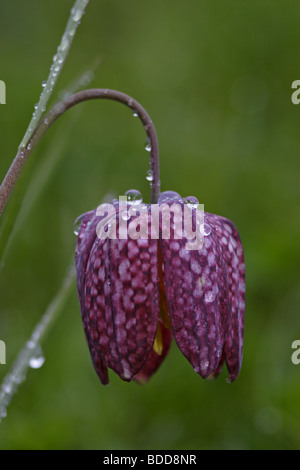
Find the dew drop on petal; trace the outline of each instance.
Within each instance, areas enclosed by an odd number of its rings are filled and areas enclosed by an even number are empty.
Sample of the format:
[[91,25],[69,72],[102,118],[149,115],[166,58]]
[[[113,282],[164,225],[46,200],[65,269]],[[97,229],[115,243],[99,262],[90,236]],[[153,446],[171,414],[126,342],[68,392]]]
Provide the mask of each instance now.
[[76,236],[78,236],[78,234],[79,234],[82,221],[83,217],[84,219],[85,214],[83,214],[79,216],[75,221],[73,225],[73,231]]
[[211,226],[209,224],[205,223],[200,226],[200,230],[201,234],[205,236],[209,236],[211,233]]
[[124,211],[122,214],[122,218],[124,221],[128,221],[130,218],[130,217],[127,211]]
[[126,192],[125,195],[127,198],[128,203],[131,205],[137,205],[142,203],[143,201],[142,194],[137,190],[130,190]]
[[215,300],[215,296],[214,292],[210,291],[208,291],[207,293],[206,291],[204,298],[205,302],[209,303],[214,301]]
[[138,213],[138,208],[134,207],[131,207],[130,212],[131,210],[131,213],[133,216],[136,215],[137,211]]
[[160,204],[166,203],[172,201],[182,201],[182,199],[180,195],[176,192],[172,191],[164,191],[166,192],[162,192],[159,197],[158,202]]
[[187,196],[189,197],[184,198],[184,201],[188,204],[192,205],[192,206],[196,205],[196,207],[199,203],[198,199],[196,197],[192,196]]

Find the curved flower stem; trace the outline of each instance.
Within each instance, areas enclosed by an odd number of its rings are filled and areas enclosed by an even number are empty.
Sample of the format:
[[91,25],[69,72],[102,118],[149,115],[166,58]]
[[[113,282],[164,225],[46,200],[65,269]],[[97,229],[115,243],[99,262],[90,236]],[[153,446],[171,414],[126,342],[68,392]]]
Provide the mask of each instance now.
[[8,171],[0,187],[0,214],[2,213],[11,192],[18,178],[27,159],[33,150],[54,122],[65,112],[72,107],[79,103],[94,99],[105,99],[114,100],[122,103],[131,108],[133,113],[136,113],[142,122],[146,131],[148,137],[151,150],[150,151],[151,167],[153,178],[151,188],[151,202],[156,204],[160,191],[159,166],[159,156],[157,135],[154,126],[150,117],[146,111],[139,102],[124,93],[115,90],[105,89],[89,89],[77,93],[58,103],[53,107],[41,121],[35,130],[27,145],[19,150]]
[[[77,109],[78,112],[74,113],[64,128],[59,130],[51,141],[51,145],[48,146],[45,154],[35,174],[30,177],[30,182],[25,190],[24,186],[26,181],[20,181],[15,189],[16,193],[4,222],[0,225],[0,270],[5,266],[5,258],[11,245],[21,226],[42,192],[46,189],[50,179],[64,153],[63,150],[68,140],[66,138],[69,134],[71,129],[78,117],[81,110]],[[60,99],[63,100],[80,90],[88,86],[90,82],[94,77],[94,73],[96,69],[100,64],[100,59],[96,58],[87,70],[79,76],[60,93]],[[31,168],[24,168],[23,175]]]

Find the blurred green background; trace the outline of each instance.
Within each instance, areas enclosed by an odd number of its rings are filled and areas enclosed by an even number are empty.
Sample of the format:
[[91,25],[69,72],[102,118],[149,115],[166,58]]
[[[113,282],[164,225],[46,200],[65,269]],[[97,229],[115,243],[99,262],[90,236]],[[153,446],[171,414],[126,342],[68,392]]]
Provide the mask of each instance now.
[[[300,108],[291,103],[291,83],[300,78],[299,2],[286,0],[223,1],[173,0],[142,2],[135,0],[91,0],[78,31],[52,101],[97,60],[102,60],[89,87],[115,88],[130,94],[144,105],[156,126],[160,147],[162,190],[175,190],[184,196],[196,195],[207,211],[228,217],[237,224],[245,249],[247,282],[244,357],[240,376],[234,384],[226,383],[226,370],[215,382],[205,381],[197,375],[174,343],[170,353],[158,372],[146,386],[124,383],[111,371],[111,385],[103,388],[94,372],[83,332],[75,287],[43,345],[46,361],[41,369],[31,370],[8,409],[8,416],[0,423],[0,449],[296,449],[300,447],[300,367],[291,362],[291,343],[300,337],[300,260],[299,185]],[[0,224],[10,223],[21,200],[18,228],[5,251],[0,274],[0,338],[7,346],[7,365],[0,365],[0,382],[8,371],[14,359],[60,286],[73,252],[73,222],[78,215],[97,206],[108,192],[118,195],[132,188],[139,189],[149,202],[149,184],[145,177],[149,166],[149,154],[144,150],[145,134],[141,125],[123,105],[106,102],[89,102],[71,110],[56,123],[36,150],[6,208]],[[8,104],[0,106],[1,180],[5,174],[27,127],[64,29],[73,1],[0,0],[0,79],[6,82]]]

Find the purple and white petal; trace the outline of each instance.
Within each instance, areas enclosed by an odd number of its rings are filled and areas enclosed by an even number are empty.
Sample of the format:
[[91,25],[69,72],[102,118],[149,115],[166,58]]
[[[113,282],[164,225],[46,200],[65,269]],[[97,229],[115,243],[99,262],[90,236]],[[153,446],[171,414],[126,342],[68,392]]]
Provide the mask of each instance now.
[[[142,368],[150,354],[155,337],[158,322],[159,306],[158,272],[157,261],[157,241],[146,239],[126,239],[122,240],[116,239],[97,240],[92,247],[87,265],[87,272],[85,282],[85,308],[89,313],[94,347],[101,355],[108,367],[112,368],[123,380],[130,381]],[[147,210],[143,217],[144,222],[148,224],[149,215]],[[132,217],[127,225],[129,230],[131,222],[135,222],[136,217]],[[116,222],[118,232],[118,218]]]
[[[176,231],[174,227],[174,217],[171,221],[171,240],[160,240],[162,253],[166,291],[170,318],[174,336],[178,346],[196,371],[204,378],[212,374],[217,367],[223,350],[225,336],[224,325],[224,316],[227,316],[228,309],[227,300],[227,283],[226,274],[220,253],[217,240],[212,231],[204,235],[202,249],[186,249],[188,241],[182,232],[182,239],[176,239]],[[184,204],[178,203],[183,209]]]
[[85,308],[84,286],[87,263],[90,251],[96,237],[96,233],[95,229],[97,220],[96,215],[96,211],[92,211],[84,214],[80,217],[80,224],[75,252],[75,260],[77,280],[77,287],[81,313],[86,339],[88,344],[94,367],[103,385],[105,385],[109,383],[107,368],[101,356],[94,347],[92,338],[91,325],[89,319],[89,315]]
[[161,354],[157,354],[154,349],[152,349],[145,364],[141,370],[134,378],[135,381],[141,384],[145,384],[148,381],[161,365],[169,351],[172,341],[172,331],[166,328],[160,319],[160,324],[162,339],[162,350]]
[[237,377],[241,367],[243,351],[244,318],[245,310],[245,268],[243,247],[237,230],[234,224],[229,220],[225,218],[211,214],[207,214],[207,218],[208,222],[212,227],[217,237],[222,250],[222,257],[225,263],[228,283],[229,314],[226,329],[226,333],[224,349],[225,360],[229,373],[229,381],[234,381]]

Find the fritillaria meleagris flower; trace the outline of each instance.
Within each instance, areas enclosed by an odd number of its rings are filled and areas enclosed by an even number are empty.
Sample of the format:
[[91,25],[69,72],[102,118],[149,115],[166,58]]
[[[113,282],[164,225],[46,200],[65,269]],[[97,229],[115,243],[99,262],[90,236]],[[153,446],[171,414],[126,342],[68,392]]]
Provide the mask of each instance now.
[[[235,380],[239,373],[242,359],[245,298],[245,270],[243,249],[238,232],[233,223],[226,218],[205,212],[199,225],[197,219],[197,199],[192,197],[183,199],[175,192],[161,193],[156,208],[158,212],[158,224],[153,228],[153,205],[142,204],[142,200],[131,196],[135,191],[130,191],[126,202],[114,200],[110,206],[113,210],[113,216],[107,205],[102,207],[102,211],[95,210],[80,216],[76,249],[76,266],[78,293],[83,323],[94,366],[102,383],[108,384],[108,367],[124,380],[145,383],[158,368],[167,354],[173,337],[182,352],[197,373],[203,378],[217,376],[225,362],[229,373],[229,381]],[[201,234],[201,246],[187,250],[189,239],[181,226],[177,224],[176,213],[160,211],[163,204],[168,208],[175,204],[179,215],[188,207],[193,233]],[[169,224],[167,235],[163,228]]]

